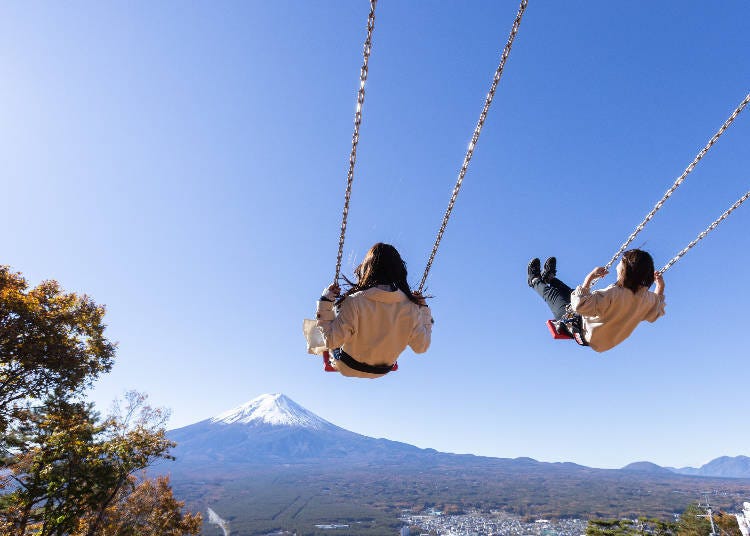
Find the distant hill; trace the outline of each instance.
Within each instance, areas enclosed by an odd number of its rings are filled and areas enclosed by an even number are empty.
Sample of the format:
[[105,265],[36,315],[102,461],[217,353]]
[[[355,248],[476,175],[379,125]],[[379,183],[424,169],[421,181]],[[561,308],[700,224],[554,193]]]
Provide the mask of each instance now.
[[723,456],[710,461],[699,468],[685,467],[677,469],[671,468],[672,471],[679,474],[710,477],[735,478],[750,478],[750,457],[741,455],[734,457]]
[[662,474],[662,475],[671,473],[670,469],[662,467],[656,464],[650,462],[642,461],[640,462],[636,462],[629,464],[621,469],[622,471],[635,472],[640,472],[654,474]]
[[[500,510],[530,519],[574,517],[637,517],[641,515],[668,518],[701,498],[706,489],[715,490],[711,505],[730,511],[740,511],[742,502],[750,499],[750,479],[732,479],[681,474],[649,462],[636,462],[618,470],[596,469],[570,463],[547,463],[528,458],[507,459],[444,453],[389,440],[372,438],[348,431],[313,414],[280,393],[261,396],[215,417],[167,433],[178,445],[173,452],[177,461],[156,468],[171,474],[175,492],[193,508],[205,511],[208,506],[231,524],[236,534],[266,534],[282,531],[308,533],[313,525],[345,521],[351,534],[397,533],[399,513],[429,506],[456,512],[472,508]],[[737,466],[725,461],[722,471],[735,476]]]

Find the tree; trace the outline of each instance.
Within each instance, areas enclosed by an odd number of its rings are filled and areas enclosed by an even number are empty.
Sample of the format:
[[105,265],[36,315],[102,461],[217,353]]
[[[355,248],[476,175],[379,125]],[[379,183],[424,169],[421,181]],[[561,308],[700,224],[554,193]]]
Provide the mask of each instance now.
[[91,414],[91,408],[84,404],[57,401],[53,406],[52,402],[30,411],[14,435],[14,443],[19,446],[19,452],[6,467],[13,491],[6,497],[7,508],[0,515],[6,533],[24,535],[30,527],[37,527],[35,534],[42,536],[54,534],[67,534],[76,526],[77,522],[101,497],[101,485],[95,480],[100,450],[93,440],[103,429],[97,426]]
[[[175,444],[166,438],[164,426],[167,415],[165,411],[148,406],[144,395],[130,391],[126,396],[124,409],[118,404],[110,417],[101,422],[88,404],[62,401],[51,402],[32,412],[15,434],[15,443],[22,446],[21,451],[7,467],[15,489],[5,498],[8,508],[0,515],[7,533],[23,535],[33,526],[38,536],[67,535],[74,531],[82,536],[104,535],[104,527],[113,527],[125,504],[134,510],[138,505],[138,498],[147,496],[146,491],[153,490],[161,508],[166,510],[167,519],[175,520],[176,527],[182,527],[182,518],[173,512],[179,511],[170,489],[168,498],[163,483],[140,482],[133,476],[159,459],[170,459],[169,450]],[[187,515],[187,527],[192,520],[201,517]]]
[[671,522],[653,518],[640,517],[636,520],[622,519],[593,519],[589,520],[586,531],[586,536],[641,536],[645,535],[660,536],[674,536],[676,533],[676,524]]
[[103,430],[103,439],[101,446],[100,460],[106,460],[100,468],[100,481],[105,484],[106,495],[99,500],[90,515],[91,519],[86,536],[95,536],[105,524],[114,504],[126,498],[129,492],[136,488],[137,482],[133,475],[149,466],[158,459],[173,459],[168,450],[176,445],[166,438],[165,424],[169,414],[165,410],[147,405],[145,395],[132,391],[125,395],[125,407],[117,403]]
[[586,536],[628,536],[637,533],[633,521],[624,519],[589,519],[586,530]]
[[685,510],[680,516],[677,532],[678,536],[708,536],[711,532],[711,527],[710,522],[705,516],[705,511],[696,504],[692,503],[687,506]]
[[24,278],[18,273],[12,273],[7,266],[0,266],[0,453],[7,450],[4,439],[6,430],[12,421],[28,415],[18,411],[28,407],[31,402],[49,397],[67,399],[80,394],[101,374],[111,370],[116,346],[105,338],[103,319],[105,309],[86,296],[63,292],[55,281],[45,281],[30,291]]
[[[167,477],[160,477],[154,480],[145,479],[139,482],[136,477],[131,475],[127,486],[122,487],[117,498],[106,510],[104,518],[96,533],[102,536],[182,536],[186,534],[199,534],[203,517],[199,514],[182,514],[183,502],[175,500]],[[84,519],[73,536],[85,536],[91,532],[90,519]]]
[[734,515],[725,513],[721,511],[713,515],[714,521],[717,527],[717,531],[723,536],[742,536],[742,534],[737,519]]
[[47,281],[30,290],[21,275],[0,266],[0,534],[17,536],[96,536],[129,534],[117,520],[128,519],[122,512],[150,511],[154,516],[143,518],[138,534],[167,534],[198,533],[201,515],[181,514],[182,504],[174,499],[167,480],[138,480],[134,475],[160,459],[172,459],[169,450],[175,445],[165,437],[166,411],[148,406],[144,395],[133,392],[126,394],[124,406],[117,404],[112,415],[102,420],[85,399],[85,391],[99,375],[111,370],[116,346],[104,337],[103,309],[86,296],[62,292],[55,281]]

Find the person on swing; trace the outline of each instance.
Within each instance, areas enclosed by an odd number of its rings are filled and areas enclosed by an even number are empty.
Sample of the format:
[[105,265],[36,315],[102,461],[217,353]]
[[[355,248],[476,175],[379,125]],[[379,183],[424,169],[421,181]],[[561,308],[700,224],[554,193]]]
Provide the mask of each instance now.
[[390,372],[398,357],[409,345],[415,353],[425,353],[430,346],[433,321],[430,310],[421,294],[412,291],[408,285],[406,264],[394,246],[377,242],[367,253],[361,264],[355,269],[356,283],[349,282],[349,288],[342,294],[339,285],[335,283],[326,288],[317,304],[316,326],[321,332],[326,348],[331,350],[330,364],[344,376],[368,378],[378,378]]
[[[664,280],[661,273],[655,271],[653,260],[650,254],[637,248],[624,252],[617,268],[617,281],[608,287],[592,292],[590,288],[593,282],[609,273],[605,267],[596,267],[586,277],[582,285],[572,289],[556,277],[557,269],[555,256],[546,260],[542,273],[539,258],[532,259],[527,267],[528,285],[538,293],[552,311],[555,320],[560,320],[569,314],[567,326],[572,324],[574,331],[579,331],[580,340],[576,337],[579,344],[587,345],[597,352],[604,352],[619,344],[627,338],[642,320],[653,322],[665,314]],[[647,290],[655,282],[654,292]]]

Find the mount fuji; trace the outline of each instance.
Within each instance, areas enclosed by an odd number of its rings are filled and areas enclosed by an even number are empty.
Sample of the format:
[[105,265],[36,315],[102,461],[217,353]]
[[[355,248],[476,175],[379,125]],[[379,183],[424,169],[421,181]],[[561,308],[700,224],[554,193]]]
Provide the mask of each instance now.
[[177,460],[177,465],[205,465],[228,464],[257,465],[282,464],[337,463],[345,459],[349,463],[371,463],[375,461],[397,460],[435,454],[433,449],[421,449],[407,444],[381,439],[375,439],[345,430],[313,414],[282,394],[265,394],[237,407],[210,418],[168,433],[169,438],[178,444],[173,453]]
[[258,397],[240,406],[222,413],[211,419],[211,423],[228,424],[241,424],[257,426],[263,425],[280,426],[287,426],[303,428],[323,429],[327,428],[332,429],[337,427],[301,407],[283,394],[266,394]]

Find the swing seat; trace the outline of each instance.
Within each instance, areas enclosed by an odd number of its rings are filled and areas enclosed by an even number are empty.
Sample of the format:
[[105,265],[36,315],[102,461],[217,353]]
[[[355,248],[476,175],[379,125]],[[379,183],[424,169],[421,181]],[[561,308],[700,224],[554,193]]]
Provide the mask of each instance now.
[[589,346],[589,344],[581,333],[575,330],[572,336],[567,330],[568,329],[562,327],[562,322],[553,320],[548,320],[546,324],[554,339],[559,340],[565,340],[572,339],[580,346]]
[[335,368],[331,366],[329,359],[330,355],[328,351],[327,350],[323,352],[324,371],[327,372],[339,372]]
[[556,322],[553,320],[548,320],[546,323],[549,330],[553,338],[557,340],[574,339],[568,333],[562,330],[558,330]]
[[[337,372],[339,371],[330,364],[330,355],[327,349],[323,352],[324,372]],[[397,371],[399,367],[397,361],[391,368],[391,372]]]

